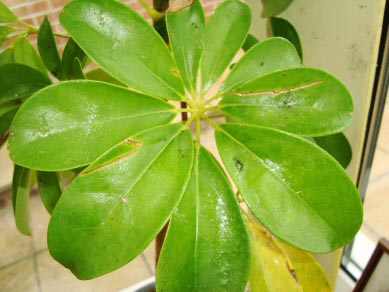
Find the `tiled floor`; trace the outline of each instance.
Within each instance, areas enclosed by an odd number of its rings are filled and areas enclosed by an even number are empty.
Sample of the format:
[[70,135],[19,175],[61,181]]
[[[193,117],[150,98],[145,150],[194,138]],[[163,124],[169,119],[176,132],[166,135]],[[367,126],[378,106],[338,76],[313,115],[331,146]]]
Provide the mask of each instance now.
[[[364,223],[354,242],[351,257],[358,267],[364,268],[369,260],[379,239],[383,237],[389,239],[389,109],[389,100],[386,104],[380,130],[371,171],[364,204]],[[346,265],[355,276],[359,278],[361,271],[352,264]]]
[[389,107],[387,103],[384,113],[378,140],[368,187],[364,204],[365,208],[365,218],[362,231],[364,231],[372,240],[376,241],[381,237],[385,237],[389,239]]
[[77,279],[66,269],[52,259],[47,249],[46,240],[46,233],[49,216],[47,212],[44,208],[38,195],[34,194],[31,198],[31,222],[33,234],[32,238],[21,235],[16,229],[13,217],[10,195],[3,192],[0,196],[0,240],[0,292],[67,292],[71,291],[80,292],[116,292],[132,285],[153,275],[154,273],[154,244],[148,247],[143,254],[124,267],[108,275],[89,281],[81,281]]

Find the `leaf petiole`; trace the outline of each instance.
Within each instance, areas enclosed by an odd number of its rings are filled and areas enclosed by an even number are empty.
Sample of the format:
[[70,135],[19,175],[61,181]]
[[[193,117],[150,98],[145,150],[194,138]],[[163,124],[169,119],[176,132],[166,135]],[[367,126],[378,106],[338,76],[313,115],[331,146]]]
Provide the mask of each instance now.
[[144,0],[138,0],[139,2],[145,9],[152,19],[153,21],[157,21],[162,18],[163,18],[165,14],[158,11],[153,8]]

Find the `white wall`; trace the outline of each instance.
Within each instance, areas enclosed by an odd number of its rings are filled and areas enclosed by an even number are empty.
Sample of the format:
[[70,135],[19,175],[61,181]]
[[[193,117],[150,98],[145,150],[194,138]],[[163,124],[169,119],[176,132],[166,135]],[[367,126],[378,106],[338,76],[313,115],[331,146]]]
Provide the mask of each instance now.
[[[327,0],[323,1],[313,0],[294,0],[290,7],[280,16],[290,21],[296,28],[300,36],[304,54],[304,65],[318,67],[328,71],[337,76],[349,88],[354,100],[354,116],[352,125],[347,129],[346,134],[350,141],[354,152],[352,162],[348,169],[350,176],[356,181],[361,157],[373,83],[381,31],[385,0]],[[262,2],[258,0],[247,0],[253,11],[253,20],[251,32],[261,40],[267,37],[266,20],[260,17],[262,10]],[[329,256],[317,256],[329,275],[333,283],[336,281],[340,258],[341,249]]]
[[[304,65],[318,67],[326,70],[337,76],[349,89],[353,96],[355,109],[353,123],[346,133],[353,147],[354,155],[352,163],[347,171],[355,179],[357,174],[359,161],[363,144],[363,139],[370,100],[373,79],[375,71],[377,54],[385,1],[381,0],[335,0],[317,1],[295,0],[287,10],[280,16],[290,21],[296,28],[300,36],[304,52]],[[252,33],[261,39],[266,38],[266,20],[260,17],[262,10],[262,2],[258,0],[249,0],[248,4],[253,8],[253,15]]]

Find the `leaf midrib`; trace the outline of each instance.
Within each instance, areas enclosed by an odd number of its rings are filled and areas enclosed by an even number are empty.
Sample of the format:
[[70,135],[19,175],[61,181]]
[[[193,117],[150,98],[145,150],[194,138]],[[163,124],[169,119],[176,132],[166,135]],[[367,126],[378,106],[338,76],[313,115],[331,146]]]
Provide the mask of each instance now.
[[168,112],[174,113],[174,109],[169,109],[169,110],[150,112],[144,113],[126,116],[124,116],[112,119],[106,120],[101,121],[96,123],[90,123],[90,125],[87,121],[77,125],[77,126],[66,128],[62,130],[56,131],[56,132],[52,134],[42,138],[40,136],[39,138],[28,142],[26,145],[35,142],[36,140],[47,139],[47,138],[62,134],[73,131],[74,130],[80,129],[87,125],[88,126],[93,127],[91,126],[96,126],[104,124],[109,124],[109,123],[118,121],[136,118],[144,116],[153,115],[161,113],[170,113]]
[[337,230],[336,230],[319,214],[300,196],[298,194],[292,187],[287,184],[277,175],[272,171],[271,170],[266,163],[264,163],[262,159],[257,156],[254,152],[243,144],[238,140],[223,129],[219,128],[226,136],[230,137],[230,139],[240,146],[252,155],[255,159],[259,161],[261,165],[269,171],[277,180],[281,182],[281,184],[295,195],[295,197],[298,197],[301,202],[309,209],[315,214],[320,221],[324,222],[326,226],[328,226],[333,233],[338,236],[339,239],[345,244],[347,242],[344,242],[343,237],[338,234]]
[[[125,84],[130,86],[143,93],[150,95],[157,96],[165,100],[166,96],[161,96],[156,92],[151,92],[142,87],[142,89],[133,84],[133,80],[131,80],[131,84],[128,84],[130,80],[124,80],[123,78],[119,77],[115,74],[112,74],[110,68],[112,66],[105,66],[107,65],[97,61],[94,57],[90,57],[93,61],[100,65],[103,69],[117,79]],[[135,61],[139,66],[145,68],[148,73],[159,81],[169,89],[182,99],[182,94],[177,92],[176,89],[171,86],[164,80],[159,76],[154,73],[151,69],[142,63],[136,55],[129,55],[128,57]],[[91,25],[87,24],[88,27],[98,35],[104,39],[108,40],[109,43],[110,41],[109,37],[108,39]],[[84,51],[89,52],[89,50],[86,50],[84,46],[79,43],[78,39],[73,38],[76,42]],[[85,22],[77,20],[79,21],[70,21],[76,26],[84,23]],[[72,33],[70,34],[74,37]],[[170,54],[170,52],[167,53]]]

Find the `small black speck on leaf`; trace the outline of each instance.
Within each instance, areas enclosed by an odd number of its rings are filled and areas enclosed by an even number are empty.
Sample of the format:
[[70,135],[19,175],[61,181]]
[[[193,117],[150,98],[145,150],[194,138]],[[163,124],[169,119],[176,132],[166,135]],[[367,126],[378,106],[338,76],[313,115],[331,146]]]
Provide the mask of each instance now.
[[244,165],[242,161],[235,157],[233,157],[235,167],[236,167],[238,171],[243,171],[244,167]]

